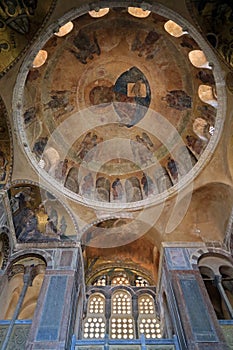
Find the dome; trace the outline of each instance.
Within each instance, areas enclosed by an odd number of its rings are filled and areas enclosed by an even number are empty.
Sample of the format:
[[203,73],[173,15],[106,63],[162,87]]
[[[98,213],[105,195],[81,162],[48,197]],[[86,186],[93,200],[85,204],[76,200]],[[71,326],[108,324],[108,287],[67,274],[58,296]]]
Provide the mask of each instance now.
[[16,87],[17,92],[21,91],[16,109],[16,122],[24,149],[40,176],[68,196],[82,203],[91,203],[96,206],[125,206],[134,207],[154,203],[178,190],[182,186],[192,182],[209,157],[219,138],[222,122],[219,116],[223,107],[218,102],[218,93],[222,94],[219,82],[218,67],[212,64],[214,59],[209,52],[203,52],[201,43],[195,36],[195,31],[187,32],[185,20],[181,18],[179,23],[172,21],[172,13],[167,10],[166,16],[151,10],[146,15],[137,17],[132,9],[114,7],[94,15],[87,12],[79,16],[73,12],[69,19],[71,31],[60,37],[55,34],[47,35],[40,44],[39,53],[43,52],[44,62],[40,67],[32,64],[38,56],[38,44],[32,54],[26,59]]

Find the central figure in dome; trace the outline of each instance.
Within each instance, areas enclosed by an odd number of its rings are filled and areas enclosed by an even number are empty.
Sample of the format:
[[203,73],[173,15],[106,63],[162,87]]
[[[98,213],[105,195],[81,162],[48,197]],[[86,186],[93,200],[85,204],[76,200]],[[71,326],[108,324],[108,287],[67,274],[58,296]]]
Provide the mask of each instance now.
[[111,86],[100,85],[93,88],[89,95],[90,102],[95,106],[112,103],[117,114],[118,115],[120,124],[126,125],[129,128],[137,124],[145,115],[147,111],[150,104],[151,98],[151,93],[149,83],[144,74],[136,67],[132,67],[132,68],[121,74],[116,81],[115,85]]

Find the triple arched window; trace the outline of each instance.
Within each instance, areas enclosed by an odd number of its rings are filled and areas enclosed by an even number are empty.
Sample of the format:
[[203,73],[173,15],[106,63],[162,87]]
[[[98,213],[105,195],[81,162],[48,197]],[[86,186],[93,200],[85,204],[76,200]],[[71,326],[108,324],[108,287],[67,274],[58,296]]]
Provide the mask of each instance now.
[[87,311],[83,326],[83,339],[103,339],[107,333],[111,339],[122,340],[139,338],[141,334],[144,334],[147,339],[161,338],[161,330],[160,323],[155,302],[155,294],[150,288],[144,292],[138,289],[136,292],[133,288],[117,286],[113,291],[101,289],[97,292],[95,288],[89,292],[89,297],[87,303]]

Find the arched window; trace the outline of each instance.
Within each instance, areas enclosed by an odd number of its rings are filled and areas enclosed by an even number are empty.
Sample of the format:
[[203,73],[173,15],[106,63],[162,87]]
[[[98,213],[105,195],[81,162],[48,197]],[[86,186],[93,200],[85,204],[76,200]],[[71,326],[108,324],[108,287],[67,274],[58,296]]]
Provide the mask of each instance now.
[[105,337],[106,329],[105,307],[105,297],[100,293],[94,293],[89,297],[87,309],[87,315],[84,321],[83,336],[84,339],[91,338],[98,339],[103,338]]
[[70,21],[68,22],[59,28],[60,29],[56,32],[54,34],[59,37],[62,37],[70,33],[72,30],[74,26],[72,22]]
[[210,299],[218,319],[233,319],[233,267],[231,263],[224,257],[220,257],[219,255],[209,255],[201,258],[199,262],[199,269],[206,287]]
[[113,277],[111,281],[111,285],[130,285],[130,282],[126,274],[120,274],[117,276]]
[[164,25],[165,30],[172,36],[177,37],[177,38],[182,36],[183,35],[187,33],[187,31],[184,31],[183,28],[173,21],[172,20],[168,20],[170,21],[167,21]]
[[193,50],[188,53],[189,59],[193,66],[195,66],[197,68],[203,68],[212,69],[208,62],[204,53],[202,50]]
[[113,339],[131,339],[135,338],[135,328],[134,319],[132,313],[132,298],[129,292],[122,290],[118,290],[113,293],[112,297],[111,306],[110,331],[110,337]]
[[145,9],[134,7],[128,7],[128,13],[133,16],[136,17],[141,18],[145,18],[149,16],[151,12],[151,11]]
[[216,98],[216,94],[212,86],[202,84],[202,85],[199,86],[198,91],[199,98],[204,102],[216,108],[218,107],[218,103]]
[[39,50],[39,51],[35,58],[33,62],[33,68],[38,68],[42,66],[46,61],[48,56],[48,54],[46,50]]
[[136,276],[135,282],[135,286],[138,287],[144,287],[149,286],[149,282],[144,278],[140,276]]
[[157,338],[161,338],[161,334],[160,323],[158,318],[156,315],[154,300],[152,296],[148,294],[142,294],[138,299],[138,309],[139,313],[138,320],[138,330],[139,334],[144,334],[146,338],[150,338],[154,339]]
[[109,8],[101,8],[103,9],[98,9],[90,11],[89,10],[89,15],[94,18],[99,18],[104,16],[109,12]]
[[98,277],[93,283],[94,286],[106,286],[107,284],[107,279],[105,275]]

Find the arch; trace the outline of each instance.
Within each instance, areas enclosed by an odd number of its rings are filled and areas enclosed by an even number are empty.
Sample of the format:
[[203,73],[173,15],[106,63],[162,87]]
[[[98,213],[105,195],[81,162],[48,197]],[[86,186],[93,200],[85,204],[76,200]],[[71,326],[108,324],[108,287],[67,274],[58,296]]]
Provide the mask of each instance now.
[[139,179],[136,177],[131,177],[127,179],[126,178],[125,185],[126,201],[129,202],[134,202],[142,200],[142,195],[140,183]]
[[16,238],[19,243],[37,242],[60,241],[67,242],[72,239],[76,239],[77,231],[77,223],[72,213],[65,203],[64,203],[53,194],[40,184],[21,180],[12,183],[12,185],[8,190],[8,197],[9,197],[12,214],[13,222],[15,229]]
[[100,339],[105,337],[106,332],[106,328],[105,305],[105,298],[102,292],[95,292],[90,295],[89,296],[87,303],[87,314],[84,320],[83,325],[84,325],[83,330],[83,338],[86,339],[88,338],[93,339]]
[[110,332],[110,338],[115,339],[131,339],[135,338],[136,333],[135,332],[135,324],[132,312],[132,298],[130,293],[124,289],[119,289],[119,288],[112,293],[111,304]]
[[145,7],[145,9],[137,7],[128,7],[128,13],[133,16],[136,17],[141,18],[145,18],[149,16],[151,12],[151,11],[146,9]]
[[202,50],[193,50],[189,52],[188,56],[190,61],[193,65],[194,67],[199,68],[203,68],[212,69],[212,67],[210,66],[204,53]]
[[[1,294],[0,305],[1,312],[0,319],[11,319],[15,312],[21,297],[23,301],[17,314],[17,319],[21,319],[26,316],[32,320],[36,304],[40,291],[45,271],[45,261],[40,257],[33,255],[23,255],[15,259],[9,264],[6,274],[8,277],[8,282],[4,286]],[[28,282],[23,278],[26,273],[28,276]],[[23,287],[27,282],[27,286],[23,292]],[[20,293],[24,293],[22,297]]]
[[201,274],[209,296],[215,312],[218,319],[233,319],[233,264],[225,257],[215,253],[216,254],[206,254],[199,259],[198,264],[199,270]]
[[68,35],[73,29],[74,26],[72,21],[70,21],[68,22],[62,26],[60,27],[58,31],[54,33],[56,36],[61,37]]
[[76,193],[79,193],[79,169],[75,167],[72,167],[68,172],[64,185],[66,188]]
[[168,20],[164,25],[164,29],[171,35],[178,38],[179,37],[180,37],[186,33],[188,32],[184,31],[182,27],[175,22],[171,20]]
[[[15,310],[19,299],[20,293],[22,289],[23,283],[23,278],[21,275],[21,277],[17,284],[17,287],[14,288],[10,286],[8,290],[10,296],[8,296],[8,299],[4,300],[5,307],[2,305],[1,305],[1,309],[6,311],[5,312],[5,313],[1,315],[1,319],[5,319],[8,320],[12,318],[14,311]],[[18,275],[17,280],[19,277]],[[1,304],[2,304],[2,300],[1,302]],[[2,299],[2,295],[1,298]]]
[[201,100],[202,101],[216,108],[218,107],[218,103],[215,92],[214,91],[212,86],[202,84],[202,85],[199,86],[198,91],[198,95]]
[[110,182],[107,178],[103,177],[98,177],[96,180],[96,199],[99,201],[110,202]]
[[89,15],[94,18],[99,18],[104,16],[108,14],[109,10],[109,8],[98,8],[96,5],[96,9],[89,11]]
[[207,142],[211,134],[210,133],[210,126],[206,119],[199,117],[195,119],[193,123],[193,130],[196,135],[202,140],[206,142]]
[[32,66],[33,64],[33,68],[38,68],[45,64],[46,61],[48,57],[48,54],[46,50],[39,50],[39,51],[34,60]]
[[41,249],[32,248],[30,249],[26,249],[23,251],[19,251],[15,253],[12,254],[10,260],[10,267],[9,265],[8,270],[9,272],[11,267],[15,262],[19,261],[25,257],[32,256],[34,256],[39,259],[42,259],[45,263],[47,267],[47,269],[52,269],[54,266],[54,262],[51,254],[48,252]]
[[44,275],[45,271],[38,273],[33,280],[32,285],[29,286],[23,302],[22,307],[19,314],[18,319],[33,319],[33,317],[35,310],[42,285],[44,279]]
[[[184,217],[178,227],[179,232],[186,235],[189,239],[195,239],[195,241],[203,241],[207,242],[214,241],[219,242],[224,241],[224,236],[226,231],[227,221],[231,212],[233,197],[233,189],[228,184],[213,182],[198,188],[192,192],[192,200]],[[185,197],[177,204],[182,207],[182,202],[186,200]],[[210,248],[202,248],[201,250],[206,253],[206,249],[212,249]],[[187,227],[189,227],[189,234],[187,235]],[[193,213],[195,213],[195,220],[193,220]]]
[[139,314],[138,321],[138,330],[139,334],[144,334],[147,339],[153,338],[151,339],[153,339],[162,337],[161,332],[160,322],[158,317],[156,313],[155,305],[153,297],[149,294],[148,293],[144,293],[138,297],[138,310]]

